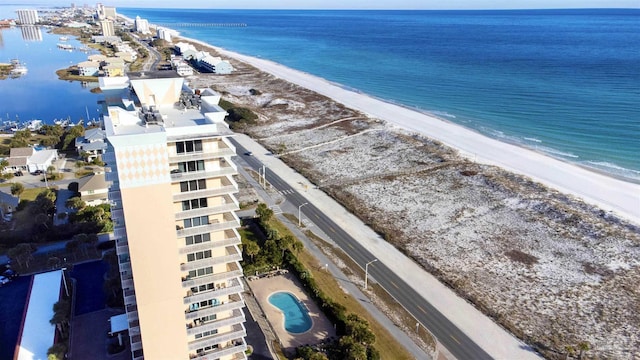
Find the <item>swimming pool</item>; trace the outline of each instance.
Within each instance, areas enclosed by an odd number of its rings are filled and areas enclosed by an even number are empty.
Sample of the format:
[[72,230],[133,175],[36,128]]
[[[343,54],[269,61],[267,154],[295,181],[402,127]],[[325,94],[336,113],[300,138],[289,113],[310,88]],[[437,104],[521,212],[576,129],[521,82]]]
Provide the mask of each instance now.
[[286,331],[295,334],[303,333],[309,330],[312,326],[312,321],[305,306],[300,301],[296,296],[288,292],[277,292],[269,296],[268,300],[270,304],[281,310],[284,316],[284,326]]

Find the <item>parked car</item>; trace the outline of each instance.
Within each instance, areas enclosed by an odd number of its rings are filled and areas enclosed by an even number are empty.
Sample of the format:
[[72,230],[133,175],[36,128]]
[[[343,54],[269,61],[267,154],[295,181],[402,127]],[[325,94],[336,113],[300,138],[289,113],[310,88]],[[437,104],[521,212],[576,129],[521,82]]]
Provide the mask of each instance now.
[[23,176],[23,172],[21,171],[16,171],[14,174],[14,176]]
[[6,270],[5,270],[2,276],[11,280],[19,276],[19,274],[12,269],[8,269]]
[[30,174],[35,175],[39,175],[43,174],[43,171],[41,170],[36,170]]
[[0,276],[0,286],[4,285],[10,282],[10,280],[4,276]]

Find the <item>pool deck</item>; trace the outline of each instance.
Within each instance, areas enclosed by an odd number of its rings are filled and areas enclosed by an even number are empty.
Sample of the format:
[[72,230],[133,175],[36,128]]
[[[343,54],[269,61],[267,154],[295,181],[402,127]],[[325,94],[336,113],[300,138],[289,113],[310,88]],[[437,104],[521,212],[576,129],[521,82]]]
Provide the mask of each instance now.
[[[248,281],[248,284],[274,330],[284,350],[290,351],[299,346],[304,345],[311,345],[319,343],[331,337],[335,336],[335,331],[333,325],[324,315],[319,308],[307,295],[303,290],[299,281],[292,274],[284,274],[265,277],[254,280]],[[284,327],[284,317],[281,311],[273,305],[269,303],[268,298],[272,293],[284,291],[294,294],[306,307],[313,322],[311,329],[305,333],[297,334],[293,334],[286,331]]]

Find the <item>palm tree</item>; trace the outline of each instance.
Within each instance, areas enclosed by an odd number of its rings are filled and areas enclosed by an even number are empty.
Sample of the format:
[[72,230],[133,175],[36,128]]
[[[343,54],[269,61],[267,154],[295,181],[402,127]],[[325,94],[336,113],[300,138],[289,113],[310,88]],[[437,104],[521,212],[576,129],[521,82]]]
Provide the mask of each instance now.
[[76,240],[71,240],[66,243],[65,248],[73,257],[75,261],[77,256],[76,252],[77,252],[80,246],[80,243]]
[[251,259],[252,264],[254,261],[254,256],[258,254],[260,252],[260,248],[258,244],[256,242],[252,241],[246,241],[243,245],[243,249],[246,255],[248,255]]

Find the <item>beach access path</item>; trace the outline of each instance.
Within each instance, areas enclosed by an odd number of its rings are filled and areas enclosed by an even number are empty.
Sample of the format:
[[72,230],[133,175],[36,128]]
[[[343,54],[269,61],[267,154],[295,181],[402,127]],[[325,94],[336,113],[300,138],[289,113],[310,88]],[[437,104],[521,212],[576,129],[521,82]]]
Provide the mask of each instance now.
[[587,202],[635,223],[640,224],[640,185],[624,181],[595,172],[582,167],[558,160],[532,150],[495,140],[463,127],[411,109],[389,103],[345,88],[313,75],[289,68],[280,64],[267,60],[244,55],[213,46],[198,40],[186,39],[214,49],[221,54],[249,64],[265,72],[328,97],[349,107],[411,132],[415,132],[439,141],[459,151],[461,155],[473,161],[499,167],[531,178],[561,192],[575,196]]

